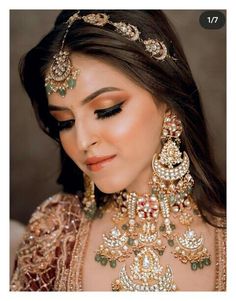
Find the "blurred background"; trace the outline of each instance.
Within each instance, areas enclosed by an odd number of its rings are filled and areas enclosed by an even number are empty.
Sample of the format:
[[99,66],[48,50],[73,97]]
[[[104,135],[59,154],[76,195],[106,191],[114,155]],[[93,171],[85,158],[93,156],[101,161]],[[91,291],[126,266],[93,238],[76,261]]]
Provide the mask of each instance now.
[[[59,153],[56,144],[40,130],[36,122],[30,102],[20,83],[18,72],[18,64],[21,57],[29,50],[50,30],[59,11],[55,10],[10,10],[10,91],[11,95],[10,104],[10,154],[11,158],[10,167],[10,206],[11,218],[25,224],[36,207],[44,200],[61,189],[56,183],[60,168],[59,161]],[[211,142],[219,169],[224,178],[226,171],[226,66],[226,27],[216,30],[208,30],[201,27],[199,23],[199,18],[203,10],[169,10],[165,12],[173,25],[181,41],[194,76],[200,91],[210,134]]]

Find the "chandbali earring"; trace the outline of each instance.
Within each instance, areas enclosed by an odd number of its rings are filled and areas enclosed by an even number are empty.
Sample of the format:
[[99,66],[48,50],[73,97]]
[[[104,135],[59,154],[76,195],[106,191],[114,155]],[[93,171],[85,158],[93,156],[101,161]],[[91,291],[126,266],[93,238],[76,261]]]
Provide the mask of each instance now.
[[[160,230],[170,246],[174,247],[173,255],[184,263],[190,262],[192,270],[202,269],[205,266],[211,265],[210,256],[207,249],[203,246],[203,239],[202,235],[198,236],[197,234],[190,226],[193,221],[194,215],[199,213],[191,197],[194,181],[189,171],[190,161],[186,152],[180,152],[180,136],[183,130],[181,122],[176,115],[169,112],[164,119],[162,137],[163,147],[159,156],[155,153],[152,163],[154,174],[152,182],[158,193],[158,197],[160,204],[160,208],[163,218],[163,223],[160,227]],[[181,235],[174,233],[175,225],[170,216],[174,219],[178,218],[179,222],[187,228],[185,232]]]
[[85,190],[84,195],[82,202],[82,203],[84,206],[83,211],[84,209],[85,215],[88,219],[93,219],[97,211],[97,208],[95,196],[95,185],[93,181],[84,173],[83,174],[84,182],[84,186]]

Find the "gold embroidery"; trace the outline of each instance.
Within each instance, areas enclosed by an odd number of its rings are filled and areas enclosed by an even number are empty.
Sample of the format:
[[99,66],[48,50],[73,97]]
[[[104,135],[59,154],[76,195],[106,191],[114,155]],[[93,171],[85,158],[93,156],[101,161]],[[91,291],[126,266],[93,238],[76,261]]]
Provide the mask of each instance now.
[[17,266],[12,279],[11,290],[34,291],[66,290],[68,288],[62,285],[68,277],[69,264],[71,260],[73,248],[74,248],[76,234],[80,226],[82,213],[79,200],[76,196],[59,194],[50,198],[41,205],[33,215],[30,221],[22,243],[17,254]]
[[81,221],[81,225],[79,230],[76,236],[75,243],[75,245],[72,253],[69,272],[67,288],[67,291],[81,291],[82,289],[82,271],[86,248],[87,242],[88,234],[90,227],[91,221],[85,218],[83,214]]
[[226,289],[226,229],[216,228],[215,233],[215,237],[216,257],[216,273],[215,290],[218,291],[225,291]]

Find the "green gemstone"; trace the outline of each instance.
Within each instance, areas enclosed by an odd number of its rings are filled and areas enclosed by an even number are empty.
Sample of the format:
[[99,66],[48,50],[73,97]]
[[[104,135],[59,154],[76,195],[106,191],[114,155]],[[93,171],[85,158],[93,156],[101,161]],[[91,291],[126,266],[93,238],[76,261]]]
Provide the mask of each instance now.
[[64,97],[66,94],[66,90],[64,89],[60,89],[59,90],[58,89],[60,96]]
[[174,240],[170,239],[168,241],[169,246],[173,247],[174,245]]
[[173,231],[176,227],[174,224],[171,224],[170,226]]
[[211,262],[210,258],[205,258],[203,261],[206,266],[208,266],[212,263]]
[[175,203],[175,196],[174,195],[170,195],[169,199],[170,197],[170,201],[172,204]]
[[189,193],[189,195],[192,191],[192,187],[188,187],[187,189],[187,193]]
[[159,250],[158,252],[161,257],[164,253],[164,251],[163,250]]
[[52,88],[50,84],[47,84],[45,88],[46,88],[46,92],[49,96],[53,91],[52,90]]
[[116,260],[112,260],[108,263],[110,263],[110,267],[113,268],[117,267],[116,266]]
[[125,224],[123,224],[122,227],[123,230],[127,230],[128,228],[129,227]]
[[197,262],[192,262],[191,265],[191,269],[194,271],[196,271],[198,267]]
[[200,261],[199,263],[198,261],[198,267],[199,269],[203,269],[204,265],[204,261]]
[[101,255],[100,254],[96,254],[95,259],[95,261],[100,262],[101,258]]
[[95,214],[95,212],[93,211],[88,211],[84,213],[86,214],[85,215],[87,219],[92,220],[94,218]]
[[76,84],[76,80],[72,78],[70,78],[67,82],[70,89],[73,89],[74,88]]
[[87,219],[91,219],[91,215],[90,212],[85,212],[85,215]]
[[163,193],[159,193],[158,196],[160,200],[163,200],[164,196],[164,194]]
[[100,261],[101,265],[105,266],[107,264],[108,260],[106,257],[102,256],[101,257]]
[[134,244],[134,239],[130,238],[128,240],[128,245],[133,246]]

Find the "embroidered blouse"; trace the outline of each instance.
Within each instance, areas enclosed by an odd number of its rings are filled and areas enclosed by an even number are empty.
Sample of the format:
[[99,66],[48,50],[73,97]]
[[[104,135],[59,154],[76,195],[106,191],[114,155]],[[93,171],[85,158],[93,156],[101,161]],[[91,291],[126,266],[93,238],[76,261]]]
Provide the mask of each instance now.
[[[86,249],[91,223],[85,216],[81,208],[79,197],[72,195],[59,193],[48,199],[38,207],[29,222],[26,232],[18,250],[16,259],[14,272],[11,283],[11,291],[83,291],[83,279],[82,270]],[[226,291],[226,230],[221,228],[216,228],[216,237],[215,241],[216,255],[216,268],[215,291]]]

